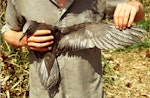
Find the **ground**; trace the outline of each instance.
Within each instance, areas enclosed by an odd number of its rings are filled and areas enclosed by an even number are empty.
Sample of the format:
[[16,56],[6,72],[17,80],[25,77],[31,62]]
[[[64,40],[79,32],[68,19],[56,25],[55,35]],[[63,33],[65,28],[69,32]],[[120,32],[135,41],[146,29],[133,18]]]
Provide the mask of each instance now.
[[105,73],[104,77],[105,81],[104,86],[106,94],[106,98],[150,98],[150,48],[144,48],[140,47],[135,49],[121,52],[109,52],[104,51],[103,54],[107,62],[103,63],[105,66],[104,71],[105,69]]

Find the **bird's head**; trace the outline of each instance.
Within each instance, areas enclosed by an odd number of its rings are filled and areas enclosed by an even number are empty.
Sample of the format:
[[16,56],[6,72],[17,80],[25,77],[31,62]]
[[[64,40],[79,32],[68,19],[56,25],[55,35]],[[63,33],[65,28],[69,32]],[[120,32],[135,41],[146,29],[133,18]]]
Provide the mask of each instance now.
[[24,25],[23,32],[22,36],[20,37],[19,41],[21,41],[24,37],[25,36],[28,34],[32,34],[37,30],[50,30],[52,33],[53,36],[53,32],[54,33],[58,31],[58,28],[54,26],[46,24],[47,23],[34,21],[30,21],[28,22]]

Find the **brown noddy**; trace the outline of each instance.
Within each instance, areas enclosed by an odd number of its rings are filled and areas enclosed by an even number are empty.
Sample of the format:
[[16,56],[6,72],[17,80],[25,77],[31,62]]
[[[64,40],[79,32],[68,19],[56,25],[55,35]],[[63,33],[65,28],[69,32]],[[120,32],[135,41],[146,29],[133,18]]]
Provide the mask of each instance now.
[[113,49],[120,48],[125,46],[129,46],[142,41],[142,39],[146,39],[146,37],[148,34],[148,32],[144,29],[139,27],[133,26],[129,28],[123,29],[125,30],[120,30],[115,28],[114,24],[100,23],[95,23],[93,22],[77,24],[69,27],[63,28],[61,28],[43,23],[39,23],[35,21],[31,21],[27,30],[25,31],[20,39],[20,42],[25,35],[34,33],[37,30],[51,30],[51,33],[54,37],[54,44],[51,46],[52,48],[49,52],[45,53],[41,60],[42,60],[41,66],[40,66],[39,70],[39,74],[41,81],[41,82],[46,89],[48,89],[56,85],[60,77],[59,76],[59,68],[57,64],[54,64],[56,57],[57,59],[58,54],[61,54],[61,52],[72,51],[77,51],[83,49],[96,47],[100,49]]

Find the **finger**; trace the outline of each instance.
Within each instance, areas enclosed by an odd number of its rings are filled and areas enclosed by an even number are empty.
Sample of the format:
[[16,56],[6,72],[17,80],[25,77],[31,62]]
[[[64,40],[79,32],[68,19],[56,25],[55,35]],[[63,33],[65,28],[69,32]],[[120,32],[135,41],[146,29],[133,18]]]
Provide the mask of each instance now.
[[118,25],[119,29],[123,29],[123,25],[124,17],[125,9],[121,8],[121,10],[118,17]]
[[114,16],[114,21],[116,28],[122,29],[123,25],[123,21],[125,10],[124,8],[125,4],[123,3],[119,4],[118,4],[115,11]]
[[35,36],[46,35],[52,34],[51,33],[51,31],[49,30],[37,30],[36,32],[31,35]]
[[118,4],[115,10],[114,15],[114,22],[117,29],[118,27],[118,23],[119,23],[118,19],[121,7],[121,4]]
[[27,45],[28,47],[32,47],[41,48],[47,47],[53,44],[53,41],[49,41],[51,42],[38,43],[32,42],[28,42]]
[[129,7],[125,10],[123,22],[123,29],[125,29],[127,27],[129,18],[130,17],[130,13],[131,11]]
[[128,27],[131,27],[133,23],[137,12],[136,9],[132,9],[132,11],[130,13],[130,17],[128,23]]
[[47,48],[41,48],[33,47],[29,47],[30,50],[36,50],[34,51],[45,52],[50,50]]
[[54,36],[29,36],[27,40],[29,42],[38,42],[39,43],[51,41],[54,39]]

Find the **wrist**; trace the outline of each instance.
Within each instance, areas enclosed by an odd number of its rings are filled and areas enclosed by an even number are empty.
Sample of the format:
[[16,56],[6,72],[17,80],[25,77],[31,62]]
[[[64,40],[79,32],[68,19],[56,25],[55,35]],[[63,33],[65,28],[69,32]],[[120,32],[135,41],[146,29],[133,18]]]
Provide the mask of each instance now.
[[3,36],[7,43],[13,47],[15,48],[19,48],[23,46],[26,46],[26,42],[27,43],[25,39],[23,39],[23,40],[19,42],[19,40],[22,34],[22,32],[18,32],[10,30],[11,31],[7,31],[3,33]]

